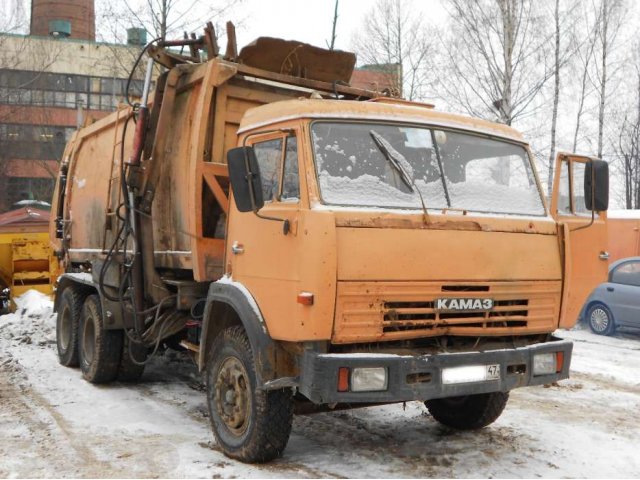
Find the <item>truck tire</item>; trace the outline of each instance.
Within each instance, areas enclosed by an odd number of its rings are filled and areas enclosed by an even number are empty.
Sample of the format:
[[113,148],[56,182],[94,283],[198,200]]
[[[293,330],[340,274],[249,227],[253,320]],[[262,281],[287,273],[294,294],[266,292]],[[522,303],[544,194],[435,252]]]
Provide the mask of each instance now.
[[81,293],[80,289],[72,285],[66,288],[61,294],[56,323],[56,341],[59,363],[64,366],[71,367],[77,367],[79,363],[78,354],[78,335],[79,323],[82,312],[82,308],[85,296]]
[[508,392],[494,392],[489,393],[429,400],[425,402],[426,406],[433,418],[443,425],[460,430],[473,430],[482,428],[492,423],[498,418],[505,408],[509,396]]
[[86,298],[83,306],[79,329],[79,361],[83,376],[88,381],[95,384],[113,381],[117,375],[122,354],[123,340],[123,332],[119,330],[105,330],[100,300],[97,295],[91,295]]
[[132,341],[125,331],[123,333],[123,348],[117,375],[117,380],[124,382],[134,382],[139,380],[143,374],[145,367],[144,363],[141,365],[138,363],[146,361],[147,357],[147,348],[139,343]]
[[248,463],[261,463],[270,461],[281,455],[285,448],[291,432],[293,413],[293,395],[290,389],[268,391],[256,389],[256,377],[254,358],[248,338],[242,327],[234,326],[226,329],[220,333],[213,343],[207,362],[207,399],[212,427],[217,443],[227,456]]

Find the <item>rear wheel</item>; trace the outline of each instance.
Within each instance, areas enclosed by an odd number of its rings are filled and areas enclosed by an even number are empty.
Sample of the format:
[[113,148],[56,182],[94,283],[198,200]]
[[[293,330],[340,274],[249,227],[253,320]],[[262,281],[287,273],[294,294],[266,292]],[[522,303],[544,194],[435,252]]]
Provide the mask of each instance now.
[[244,462],[254,463],[267,462],[281,455],[287,444],[292,426],[293,408],[293,395],[290,389],[267,391],[257,389],[253,354],[247,337],[242,327],[230,327],[223,331],[215,340],[207,364],[207,399],[213,431],[219,445],[226,455]]
[[587,318],[592,332],[601,335],[611,335],[615,330],[615,325],[613,317],[609,309],[604,305],[599,303],[591,306],[587,313]]
[[105,330],[100,300],[97,295],[90,295],[84,302],[80,321],[79,336],[79,361],[84,379],[92,383],[104,383],[112,381],[116,378],[122,354],[123,342],[123,332],[119,330]]
[[504,392],[493,392],[489,393],[463,396],[429,400],[425,402],[425,404],[432,416],[440,423],[449,427],[461,430],[473,430],[482,428],[494,422],[500,415],[503,411],[508,400],[509,394]]
[[82,312],[82,308],[85,296],[77,286],[69,286],[61,294],[56,323],[56,340],[59,363],[65,366],[72,367],[77,367],[79,363],[78,354],[78,335],[79,323]]

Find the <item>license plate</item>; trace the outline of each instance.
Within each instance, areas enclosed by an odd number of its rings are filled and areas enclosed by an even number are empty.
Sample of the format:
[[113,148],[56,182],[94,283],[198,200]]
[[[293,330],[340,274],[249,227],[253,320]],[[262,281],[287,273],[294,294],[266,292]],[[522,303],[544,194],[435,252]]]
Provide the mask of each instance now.
[[454,384],[478,382],[496,380],[500,379],[500,364],[494,364],[492,365],[475,365],[455,367],[445,368],[442,371],[442,384]]

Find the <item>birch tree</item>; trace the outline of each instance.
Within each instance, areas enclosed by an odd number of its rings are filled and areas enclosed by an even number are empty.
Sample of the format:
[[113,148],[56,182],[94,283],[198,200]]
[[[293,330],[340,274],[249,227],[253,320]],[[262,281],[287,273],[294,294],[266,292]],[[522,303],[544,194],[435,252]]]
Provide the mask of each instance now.
[[572,151],[577,151],[580,131],[582,124],[582,119],[585,108],[586,96],[590,93],[592,88],[589,75],[592,64],[594,60],[594,50],[596,42],[597,32],[597,28],[599,21],[599,10],[597,10],[596,20],[591,24],[587,14],[585,18],[583,26],[583,37],[585,40],[578,50],[576,55],[578,67],[578,72],[580,80],[578,100],[572,146]]
[[430,56],[433,52],[433,47],[429,37],[430,31],[424,22],[422,16],[414,9],[410,0],[378,0],[376,4],[365,16],[361,27],[353,39],[353,50],[358,54],[358,59],[360,64],[400,65],[401,75],[400,83],[402,96],[410,100],[422,99],[427,93]]
[[597,156],[602,159],[603,151],[603,142],[605,122],[605,112],[607,96],[607,86],[610,79],[608,71],[612,50],[615,48],[617,37],[623,22],[624,5],[622,0],[601,0],[600,7],[600,13],[598,19],[598,34],[597,39],[600,47],[598,67],[598,81],[599,97],[598,120],[598,143]]
[[554,61],[554,91],[550,139],[551,137],[548,165],[547,190],[548,194],[551,194],[552,186],[554,163],[556,144],[556,134],[558,111],[560,96],[560,42],[561,38],[560,33],[560,4],[559,0],[555,0],[554,17],[555,29],[554,40],[555,38]]
[[554,26],[553,41],[553,88],[549,153],[547,165],[547,193],[551,194],[556,151],[559,108],[561,100],[561,81],[563,70],[576,54],[580,48],[580,36],[576,31],[579,19],[577,2],[562,2],[564,9],[562,9],[560,0],[554,0],[552,17]]
[[554,71],[548,47],[553,35],[547,32],[544,16],[540,12],[540,4],[531,0],[447,0],[446,4],[451,18],[451,32],[442,50],[445,54],[440,75],[444,80],[439,83],[440,96],[447,98],[454,108],[461,109],[472,115],[495,120],[510,125],[523,116]]
[[640,43],[635,43],[634,68],[633,72],[635,96],[632,106],[625,115],[619,132],[617,150],[618,155],[622,162],[624,181],[624,200],[626,209],[640,209],[640,49]]

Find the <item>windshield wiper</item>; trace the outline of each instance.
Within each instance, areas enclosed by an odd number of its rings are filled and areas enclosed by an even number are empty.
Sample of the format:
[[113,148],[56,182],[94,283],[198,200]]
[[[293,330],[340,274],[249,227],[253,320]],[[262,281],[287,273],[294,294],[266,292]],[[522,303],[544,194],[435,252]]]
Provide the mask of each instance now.
[[[429,224],[429,217],[423,196],[412,177],[413,170],[410,164],[403,155],[393,148],[393,147],[387,140],[374,130],[370,130],[370,134],[379,149],[388,161],[400,174],[400,178],[410,190],[413,193],[417,192],[420,199],[423,211],[425,224]],[[408,172],[407,166],[412,171]]]
[[391,144],[382,136],[373,130],[371,130],[370,134],[378,147],[388,161],[396,170],[400,174],[400,178],[411,191],[414,192],[414,186],[410,173],[405,168],[402,163],[408,163],[404,156],[395,150]]

